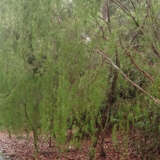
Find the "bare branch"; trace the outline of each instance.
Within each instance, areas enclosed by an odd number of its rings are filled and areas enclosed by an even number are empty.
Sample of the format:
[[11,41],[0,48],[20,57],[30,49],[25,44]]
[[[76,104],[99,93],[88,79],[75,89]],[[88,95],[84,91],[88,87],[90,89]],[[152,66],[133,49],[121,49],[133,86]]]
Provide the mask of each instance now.
[[116,4],[120,9],[122,9],[123,12],[130,17],[131,17],[137,27],[139,27],[139,24],[135,17],[131,14],[129,10],[119,1],[118,0],[116,1],[117,0],[112,0],[112,2]]
[[[142,73],[143,73],[143,75],[153,83],[154,81],[153,77],[148,73],[139,67],[137,63],[136,63],[134,59],[130,53],[129,49],[127,48],[129,47],[124,48],[124,47],[121,40],[120,39],[120,44],[123,49],[124,49],[124,53],[128,56],[131,62],[136,68],[136,69]],[[132,49],[130,48],[134,46],[132,46],[128,48]]]
[[152,45],[152,49],[155,55],[159,58],[160,58],[160,54],[156,47],[155,46],[153,42]]
[[148,92],[141,87],[130,79],[116,64],[102,51],[98,49],[96,50],[99,55],[103,56],[104,59],[109,63],[117,70],[118,70],[121,75],[132,85],[148,96],[155,102],[153,103],[160,105],[160,99],[156,98],[153,96]]
[[129,0],[132,5],[134,9],[135,11],[136,9],[136,8],[132,0]]

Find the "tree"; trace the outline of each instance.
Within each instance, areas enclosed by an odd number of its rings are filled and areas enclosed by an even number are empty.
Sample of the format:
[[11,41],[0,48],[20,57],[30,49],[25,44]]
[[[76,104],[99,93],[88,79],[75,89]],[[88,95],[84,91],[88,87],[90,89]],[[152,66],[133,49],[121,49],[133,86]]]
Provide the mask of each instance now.
[[[93,142],[90,154],[90,159],[94,158],[94,149],[100,140],[100,144],[102,156],[105,156],[104,147],[104,139],[106,131],[115,126],[121,126],[122,121],[127,125],[130,119],[119,116],[119,112],[123,113],[122,109],[126,104],[138,106],[141,101],[145,103],[148,101],[152,104],[159,105],[158,92],[152,89],[159,84],[159,79],[155,75],[159,74],[156,70],[158,65],[159,49],[159,37],[157,36],[159,32],[159,24],[156,18],[158,14],[158,9],[153,2],[145,1],[125,1],[123,2],[115,0],[95,1],[97,0],[82,1],[76,0],[70,1],[44,0],[46,1],[34,0],[29,1],[23,0],[12,0],[12,3],[5,3],[1,1],[4,11],[4,18],[2,21],[1,45],[0,52],[1,70],[6,72],[0,72],[1,75],[0,84],[2,98],[0,110],[4,112],[1,117],[1,122],[4,127],[12,131],[20,131],[26,129],[33,132],[35,151],[38,152],[38,138],[41,133],[50,135],[50,141],[53,136],[58,144],[65,144],[68,139],[66,134],[68,130],[77,130],[70,139],[74,141],[79,141],[87,135]],[[149,66],[154,64],[156,69],[153,69]],[[146,95],[146,99],[142,98],[142,95]],[[136,123],[135,119],[130,117]],[[118,110],[116,106],[120,106]],[[122,125],[126,129],[126,125]]]

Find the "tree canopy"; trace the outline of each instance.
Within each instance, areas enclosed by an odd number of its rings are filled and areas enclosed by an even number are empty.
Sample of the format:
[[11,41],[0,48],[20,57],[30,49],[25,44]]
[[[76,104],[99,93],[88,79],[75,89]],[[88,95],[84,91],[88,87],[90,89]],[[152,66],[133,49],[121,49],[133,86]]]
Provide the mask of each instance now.
[[[1,0],[0,19],[1,28],[0,33],[0,127],[14,133],[26,130],[33,132],[35,149],[38,153],[38,136],[42,134],[49,135],[56,140],[57,144],[65,144],[68,140],[67,130],[73,131],[70,141],[77,143],[87,136],[94,142],[91,148],[90,156],[91,160],[93,156],[93,149],[97,144],[99,134],[101,138],[101,147],[104,140],[103,133],[110,129],[114,132],[120,130],[131,131],[135,129],[143,135],[154,139],[153,134],[159,134],[160,98],[160,92],[159,88],[160,82],[159,62],[160,54],[160,31],[159,14],[160,3],[156,0],[127,0],[123,1],[117,0],[32,0],[9,0],[11,1]],[[155,148],[160,146],[156,143]]]

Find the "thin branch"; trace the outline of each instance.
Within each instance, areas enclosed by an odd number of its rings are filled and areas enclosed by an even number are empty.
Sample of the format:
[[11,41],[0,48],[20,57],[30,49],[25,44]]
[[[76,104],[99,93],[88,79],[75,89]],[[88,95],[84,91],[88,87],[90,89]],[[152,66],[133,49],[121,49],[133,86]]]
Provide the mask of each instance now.
[[103,26],[102,27],[96,19],[96,24],[101,32],[102,32],[102,37],[104,40],[108,40],[106,36],[105,37],[105,32]]
[[148,92],[141,87],[130,79],[116,64],[102,51],[98,49],[96,50],[99,55],[103,56],[104,59],[109,63],[117,70],[118,70],[121,75],[132,85],[148,96],[155,102],[153,103],[160,105],[160,99],[156,98],[153,96]]
[[100,18],[102,21],[103,19],[103,21],[107,26],[109,32],[112,32],[110,30],[110,26],[109,22],[107,22],[105,18],[100,16],[97,17]]
[[134,9],[135,11],[136,9],[136,8],[132,0],[129,0],[132,5]]
[[160,57],[160,53],[155,46],[153,42],[152,45],[153,46],[151,46],[154,53],[159,59]]
[[143,73],[143,75],[153,83],[154,81],[153,77],[147,72],[140,68],[137,63],[136,63],[134,59],[130,53],[130,52],[127,47],[125,49],[124,47],[121,40],[120,39],[120,44],[123,49],[124,49],[124,53],[128,56],[131,62],[136,68],[136,69],[142,73]]
[[137,27],[139,27],[139,24],[135,17],[131,14],[129,10],[119,1],[112,0],[112,2],[116,4],[120,9],[122,9],[123,12],[130,17],[131,17]]
[[110,11],[110,6],[109,8],[110,4],[110,2],[111,1],[107,0],[106,4],[107,12],[108,26],[110,34],[111,32],[111,24]]

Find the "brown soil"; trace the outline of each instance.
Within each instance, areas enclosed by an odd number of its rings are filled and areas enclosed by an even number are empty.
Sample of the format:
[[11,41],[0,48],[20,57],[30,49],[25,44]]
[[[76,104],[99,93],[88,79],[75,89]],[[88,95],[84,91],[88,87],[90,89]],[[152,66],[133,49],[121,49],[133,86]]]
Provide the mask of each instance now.
[[[7,133],[1,131],[0,136],[0,151],[1,151],[6,155],[10,156],[10,160],[35,160],[33,145],[33,140],[31,135],[28,139],[24,136],[12,136],[12,138],[9,138]],[[88,155],[90,142],[86,140],[82,144],[82,145],[81,149],[77,149],[71,145],[67,144],[65,146],[64,152],[60,152],[58,148],[58,146],[57,148],[53,142],[53,147],[48,147],[48,140],[45,138],[41,138],[40,141],[39,145],[40,149],[40,152],[38,156],[38,160],[86,160],[88,159]],[[96,159],[97,160],[140,160],[136,155],[136,154],[127,144],[128,148],[127,146],[126,148],[124,144],[123,145],[120,139],[118,141],[119,144],[118,147],[114,146],[112,142],[112,138],[108,135],[105,140],[105,146],[104,146],[106,154],[106,158],[102,158],[99,153],[99,149],[97,146]]]

